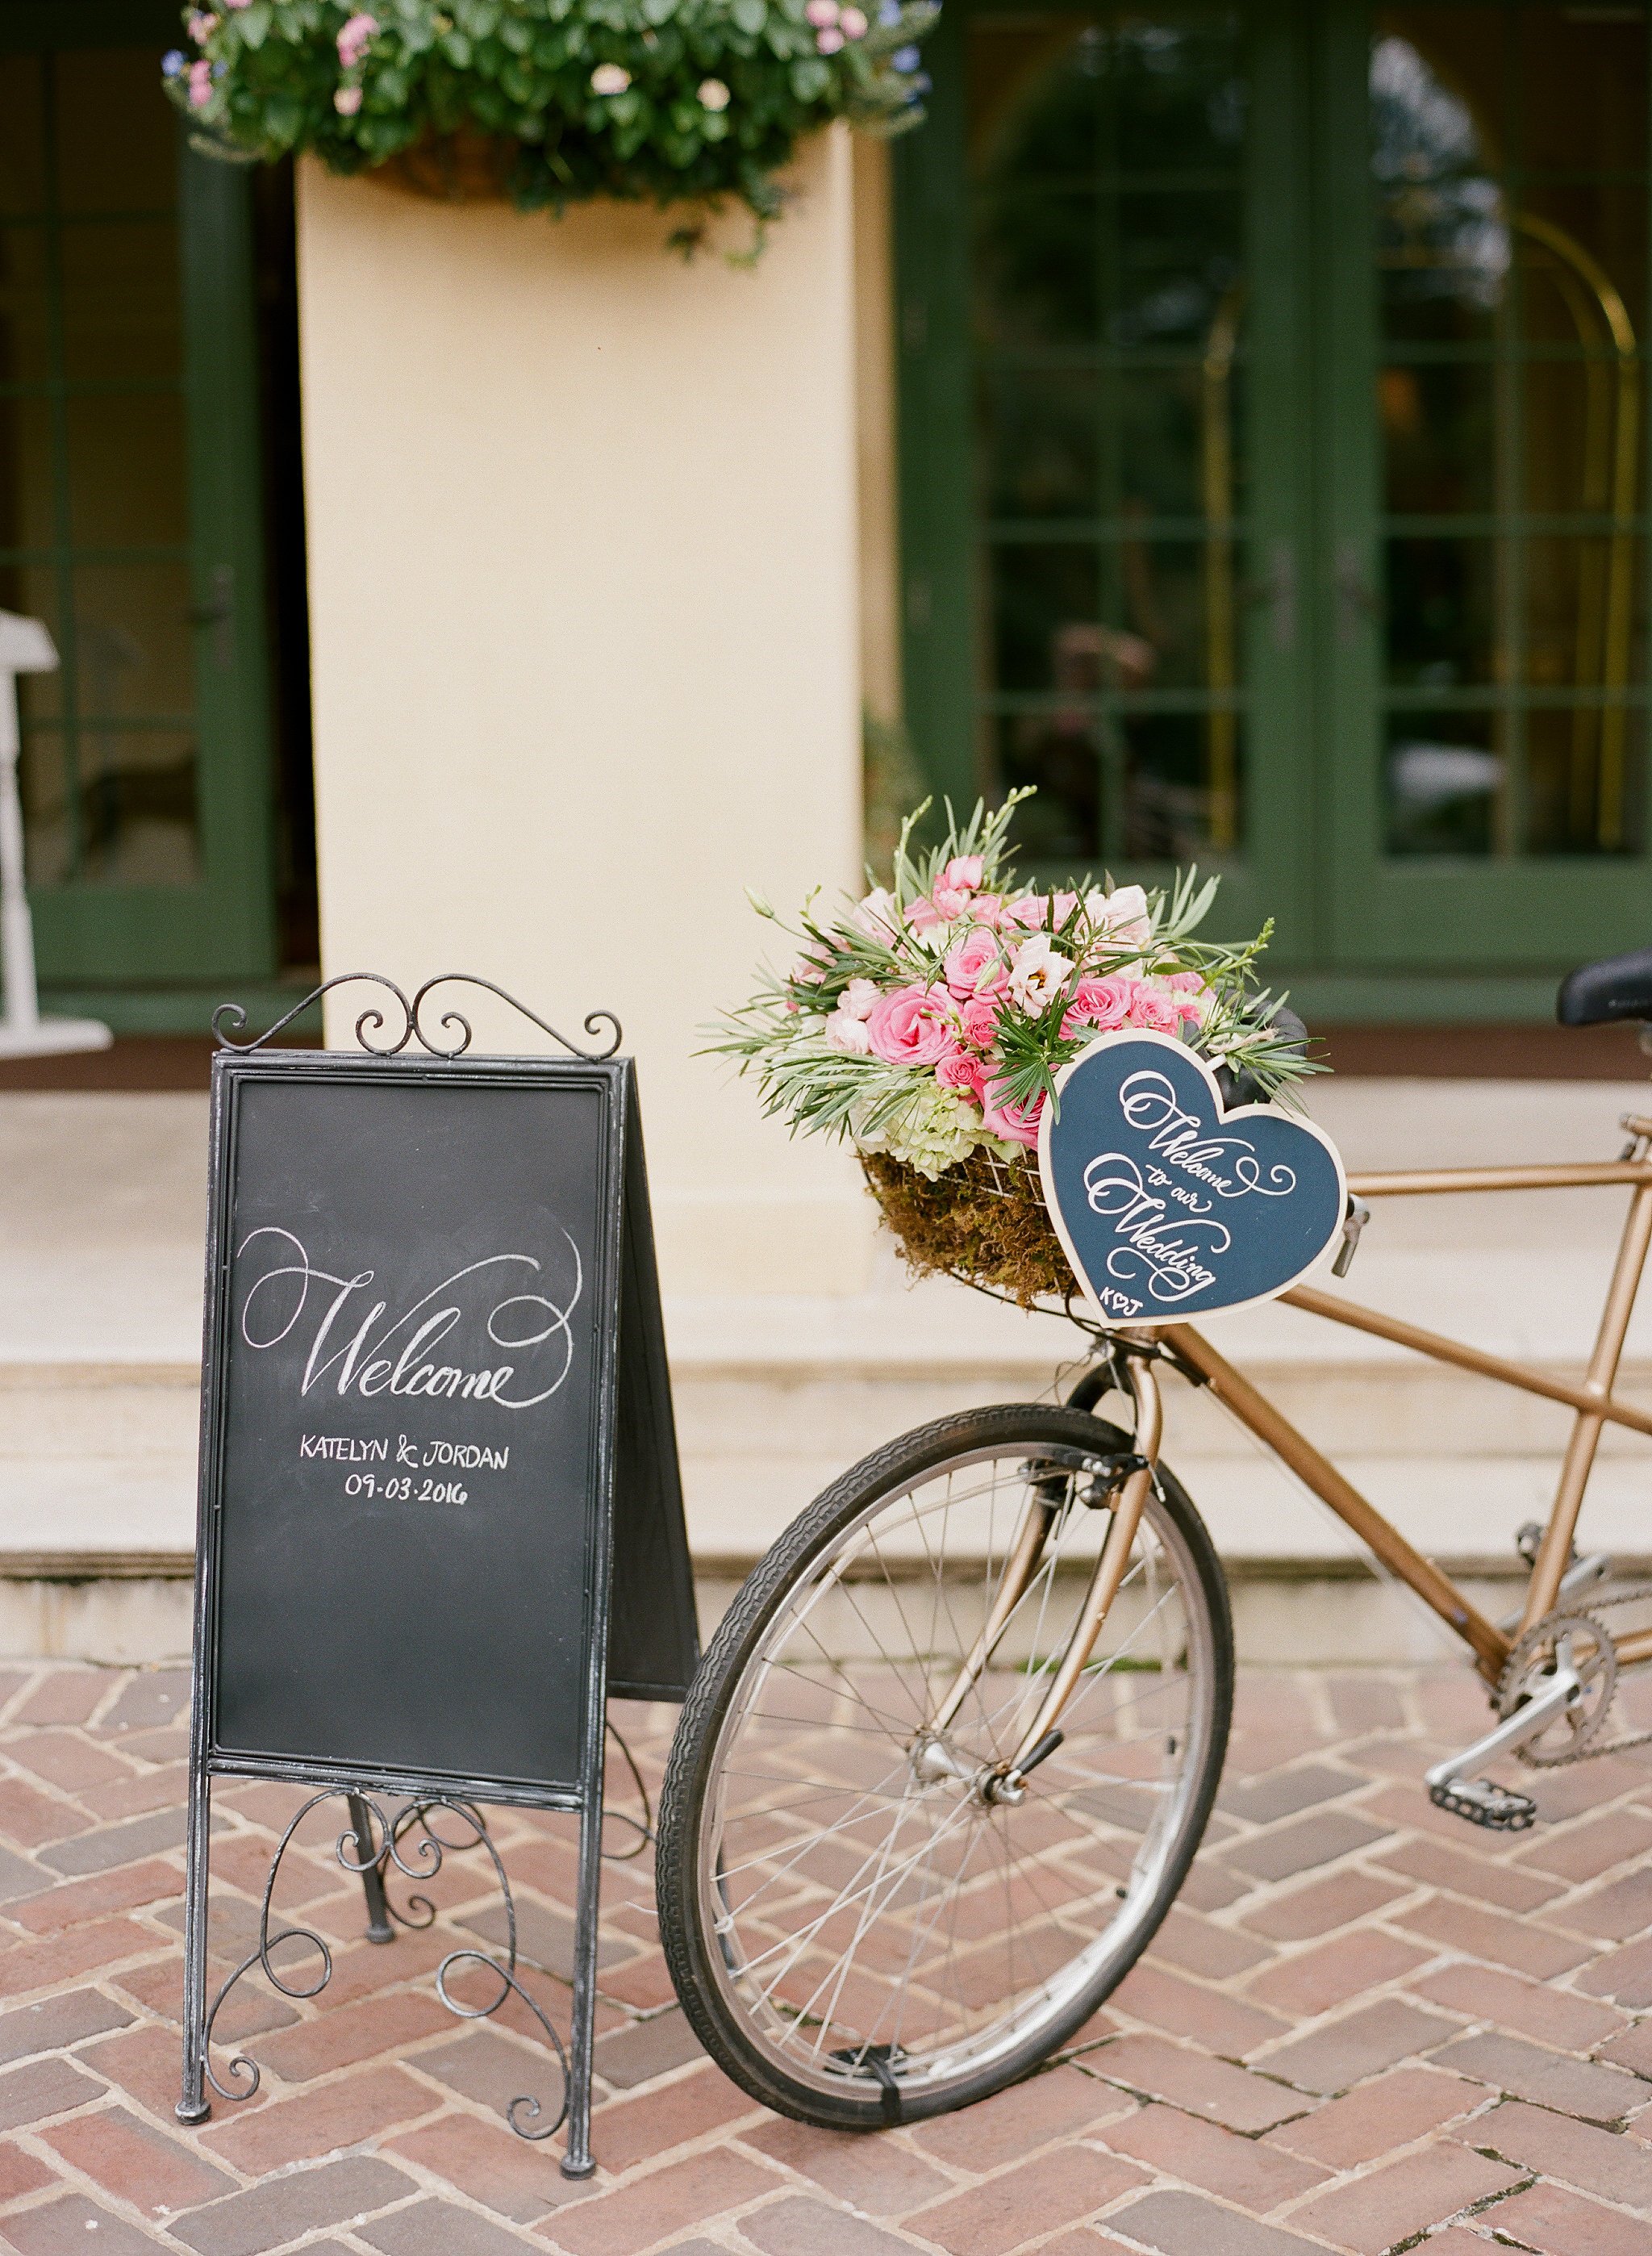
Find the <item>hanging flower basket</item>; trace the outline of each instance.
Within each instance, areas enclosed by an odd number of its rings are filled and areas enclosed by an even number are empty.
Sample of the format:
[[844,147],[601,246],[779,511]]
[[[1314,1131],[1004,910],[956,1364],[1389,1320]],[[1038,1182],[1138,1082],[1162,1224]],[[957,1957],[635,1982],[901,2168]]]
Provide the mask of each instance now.
[[924,79],[916,43],[939,12],[931,0],[881,0],[875,20],[851,0],[376,0],[372,13],[326,0],[221,0],[219,9],[186,11],[189,46],[169,53],[163,65],[170,96],[193,124],[195,146],[233,161],[271,160],[306,151],[341,174],[386,167],[403,185],[458,201],[506,195],[521,208],[554,210],[599,196],[714,209],[733,199],[767,222],[784,201],[777,180],[804,134],[840,117],[875,134],[897,134],[920,121]]
[[1255,982],[1255,967],[1269,932],[1245,944],[1211,943],[1196,936],[1217,890],[1190,869],[1163,892],[1082,884],[1042,889],[1016,880],[1008,831],[1022,792],[989,814],[983,805],[927,852],[915,851],[910,817],[894,857],[893,883],[828,912],[805,907],[795,934],[802,953],[720,1024],[714,1047],[756,1076],[765,1110],[784,1114],[797,1132],[825,1132],[849,1141],[910,1267],[960,1277],[1027,1304],[1073,1290],[1073,1279],[1044,1205],[1036,1156],[1042,1112],[1055,1101],[1055,1076],[1100,1033],[1128,1027],[1170,1036],[1243,1081],[1246,1101],[1276,1096],[1318,1067],[1304,1056],[1301,1025]]

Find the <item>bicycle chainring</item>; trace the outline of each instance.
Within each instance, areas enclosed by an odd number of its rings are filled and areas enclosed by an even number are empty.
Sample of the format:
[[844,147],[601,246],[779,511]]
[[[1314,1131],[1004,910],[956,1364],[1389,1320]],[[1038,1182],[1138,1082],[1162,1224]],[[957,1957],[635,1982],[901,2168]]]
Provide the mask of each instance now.
[[1536,1738],[1515,1751],[1521,1762],[1531,1767],[1557,1767],[1606,1750],[1596,1745],[1611,1713],[1618,1674],[1615,1648],[1609,1631],[1591,1613],[1561,1611],[1543,1617],[1517,1639],[1508,1653],[1497,1688],[1498,1715],[1507,1719],[1537,1687],[1533,1677],[1546,1673],[1558,1654],[1583,1680],[1584,1692],[1575,1705],[1554,1719]]

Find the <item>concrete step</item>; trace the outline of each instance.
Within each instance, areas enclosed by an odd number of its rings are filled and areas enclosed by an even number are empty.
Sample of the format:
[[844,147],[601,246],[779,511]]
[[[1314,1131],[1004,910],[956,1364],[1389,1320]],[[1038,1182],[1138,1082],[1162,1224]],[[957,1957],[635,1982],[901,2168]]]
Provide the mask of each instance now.
[[[0,1096],[0,1647],[137,1658],[187,1643],[187,1569],[193,1531],[206,1108],[195,1096]],[[862,1292],[833,1297],[780,1294],[718,1301],[668,1293],[667,1316],[691,1532],[712,1613],[735,1578],[826,1482],[896,1434],[972,1404],[1057,1398],[1086,1350],[1072,1328],[932,1280],[912,1287],[885,1246]],[[1490,1586],[1514,1570],[1514,1529],[1546,1513],[1570,1414],[1290,1310],[1274,1306],[1215,1321],[1211,1336],[1420,1547],[1465,1564]],[[1575,1378],[1586,1357],[1622,1215],[1621,1193],[1412,1200],[1380,1207],[1346,1290],[1372,1305]],[[1396,1629],[1347,1537],[1205,1394],[1170,1381],[1166,1450],[1234,1569],[1243,1638],[1282,1640],[1280,1657],[1381,1657]],[[1600,1156],[1615,1148],[1615,1116],[1642,1099],[1638,1084],[1331,1083],[1314,1104],[1354,1166]],[[1646,1442],[1609,1430],[1585,1521],[1584,1540],[1631,1559],[1652,1550]],[[1622,1391],[1652,1405],[1652,1294],[1632,1331]]]

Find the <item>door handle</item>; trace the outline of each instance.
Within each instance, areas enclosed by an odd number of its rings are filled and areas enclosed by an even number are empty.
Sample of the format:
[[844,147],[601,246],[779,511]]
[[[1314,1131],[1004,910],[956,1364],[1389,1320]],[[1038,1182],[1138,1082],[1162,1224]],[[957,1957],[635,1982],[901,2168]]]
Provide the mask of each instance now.
[[233,567],[225,564],[215,567],[211,576],[211,595],[205,602],[190,605],[185,615],[191,628],[211,630],[213,637],[213,652],[215,664],[221,669],[228,669],[234,662],[235,574]]
[[1339,646],[1349,647],[1357,642],[1362,624],[1376,621],[1381,616],[1381,606],[1366,575],[1359,546],[1351,540],[1337,544],[1333,579],[1337,617],[1337,638]]

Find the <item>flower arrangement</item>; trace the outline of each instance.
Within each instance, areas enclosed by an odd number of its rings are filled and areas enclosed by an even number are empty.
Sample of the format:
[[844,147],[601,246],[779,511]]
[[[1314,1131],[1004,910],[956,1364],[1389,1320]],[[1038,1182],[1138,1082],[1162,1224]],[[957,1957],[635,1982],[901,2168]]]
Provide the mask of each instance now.
[[334,172],[351,173],[485,137],[505,153],[497,184],[522,208],[553,208],[601,195],[714,207],[733,195],[763,222],[777,215],[784,199],[776,178],[804,132],[840,116],[875,133],[896,133],[920,122],[925,88],[917,44],[938,11],[932,0],[882,0],[874,18],[850,0],[376,0],[373,13],[327,0],[220,0],[215,7],[185,11],[190,48],[172,51],[162,64],[169,93],[207,152],[250,162],[312,150]]
[[1258,988],[1254,972],[1271,928],[1239,946],[1196,940],[1219,885],[1188,870],[1167,890],[1074,885],[1044,890],[1016,882],[1009,831],[1021,791],[992,813],[981,803],[961,827],[948,809],[946,837],[929,851],[915,851],[911,835],[928,803],[903,824],[889,884],[827,913],[806,904],[795,934],[802,952],[720,1024],[714,1047],[756,1076],[764,1110],[786,1116],[794,1132],[829,1133],[852,1141],[911,1263],[1012,1288],[1020,1299],[1065,1288],[1065,1269],[1028,1160],[1045,1105],[1058,1103],[1054,1076],[1100,1033],[1133,1026],[1173,1036],[1260,1096],[1286,1096],[1295,1080],[1320,1068],[1304,1055],[1295,1022],[1279,1023],[1283,1000]]

